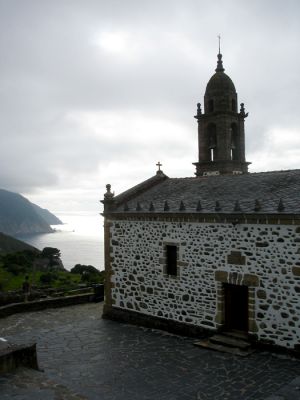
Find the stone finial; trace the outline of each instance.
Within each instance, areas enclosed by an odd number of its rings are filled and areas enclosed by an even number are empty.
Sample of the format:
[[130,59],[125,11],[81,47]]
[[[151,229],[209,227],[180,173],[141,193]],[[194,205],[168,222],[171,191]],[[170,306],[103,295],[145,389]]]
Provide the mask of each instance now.
[[151,212],[155,211],[155,209],[152,201],[150,202],[149,211],[151,211]]
[[216,212],[221,211],[221,206],[219,201],[216,201],[215,207],[215,211],[218,211]]
[[197,103],[197,112],[195,116],[193,117],[197,119],[198,119],[200,118],[202,114],[201,105],[200,103]]
[[255,199],[257,200],[255,200],[254,211],[257,212],[261,210],[261,202],[260,204],[259,200]]
[[139,202],[137,202],[136,209],[136,211],[141,211],[142,209],[142,208]]
[[111,189],[111,185],[109,184],[106,185],[106,190],[107,190],[105,194],[104,193],[104,198],[105,200],[109,200],[113,199],[114,195],[114,191],[112,194]]
[[281,198],[280,198],[277,209],[278,212],[283,212],[285,208],[285,207]]
[[201,201],[199,200],[196,207],[196,211],[201,211],[202,209]]
[[217,56],[218,58],[217,64],[217,68],[214,70],[217,72],[224,72],[225,68],[224,70],[222,59],[222,54],[219,53]]
[[164,211],[169,211],[170,209],[167,201],[165,201],[164,206]]
[[179,208],[179,211],[185,211],[185,206],[182,200],[181,200]]
[[104,206],[104,215],[112,211],[114,207],[115,203],[114,198],[114,193],[111,192],[111,186],[112,185],[108,184],[106,186],[106,193],[104,193],[104,199],[100,201],[102,202]]
[[124,204],[124,209],[122,209],[126,212],[129,211],[129,208],[127,203]]
[[238,212],[241,211],[241,208],[238,200],[236,200],[234,207],[234,212]]
[[242,118],[247,118],[247,117],[249,113],[245,113],[244,103],[241,103],[240,106],[241,106],[240,110],[240,114]]

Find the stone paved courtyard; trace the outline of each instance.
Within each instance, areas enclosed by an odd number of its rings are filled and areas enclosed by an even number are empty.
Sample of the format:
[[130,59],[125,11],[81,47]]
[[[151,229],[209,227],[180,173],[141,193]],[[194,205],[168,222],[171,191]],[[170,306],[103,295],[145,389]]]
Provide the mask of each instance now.
[[300,399],[300,392],[297,378],[300,374],[300,361],[287,356],[273,354],[265,352],[257,352],[246,358],[211,351],[194,347],[192,339],[175,336],[160,332],[101,319],[102,304],[86,304],[76,306],[15,315],[0,320],[0,337],[4,337],[16,343],[22,343],[33,340],[37,342],[39,365],[44,372],[27,369],[20,369],[13,373],[0,376],[0,400],[65,400],[130,400],[180,400],[205,400],[266,399],[274,400],[287,399],[292,400]]

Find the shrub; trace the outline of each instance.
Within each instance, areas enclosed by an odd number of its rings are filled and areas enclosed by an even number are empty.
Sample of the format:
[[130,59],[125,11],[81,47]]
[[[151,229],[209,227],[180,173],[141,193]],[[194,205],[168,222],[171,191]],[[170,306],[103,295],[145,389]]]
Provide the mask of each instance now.
[[39,253],[37,251],[25,250],[23,251],[6,254],[1,257],[1,261],[3,262],[3,268],[15,275],[17,275],[31,271],[33,262],[35,260]]
[[49,284],[56,280],[57,280],[58,277],[57,274],[50,272],[40,275],[40,282],[43,284]]
[[17,275],[24,274],[27,270],[26,266],[13,263],[11,264],[6,264],[5,263],[4,268],[11,273],[16,276]]
[[87,273],[92,274],[96,274],[96,275],[100,274],[100,271],[94,267],[90,265],[88,265],[76,264],[71,270],[70,272],[76,274],[85,274]]
[[87,283],[93,283],[97,282],[98,276],[95,274],[94,274],[87,272],[88,273],[83,273],[81,276],[81,281]]

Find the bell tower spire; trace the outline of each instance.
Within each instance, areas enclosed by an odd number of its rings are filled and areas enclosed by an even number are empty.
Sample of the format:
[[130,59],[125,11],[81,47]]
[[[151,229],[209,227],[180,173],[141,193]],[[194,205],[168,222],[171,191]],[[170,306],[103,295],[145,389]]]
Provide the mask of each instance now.
[[194,163],[196,167],[196,176],[228,174],[238,174],[247,173],[249,163],[245,159],[245,143],[244,120],[249,115],[245,111],[243,102],[239,113],[237,107],[237,93],[234,85],[229,76],[225,74],[220,49],[220,34],[219,37],[219,49],[217,67],[214,74],[210,79],[207,85],[204,97],[204,113],[202,113],[200,104],[197,105],[197,113],[195,116],[198,122],[198,145],[199,157],[198,162]]
[[217,56],[218,58],[217,64],[217,68],[214,70],[217,72],[223,72],[226,70],[223,68],[222,55],[220,49],[220,45],[221,37],[222,36],[218,35],[219,51]]

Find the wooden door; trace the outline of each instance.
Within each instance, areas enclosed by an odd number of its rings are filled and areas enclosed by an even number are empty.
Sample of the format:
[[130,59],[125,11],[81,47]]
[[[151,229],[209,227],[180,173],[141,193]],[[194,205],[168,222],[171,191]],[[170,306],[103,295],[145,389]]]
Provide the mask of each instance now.
[[237,330],[239,331],[248,332],[248,287],[230,284],[224,284],[225,313],[225,328],[229,330]]

